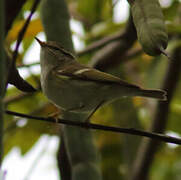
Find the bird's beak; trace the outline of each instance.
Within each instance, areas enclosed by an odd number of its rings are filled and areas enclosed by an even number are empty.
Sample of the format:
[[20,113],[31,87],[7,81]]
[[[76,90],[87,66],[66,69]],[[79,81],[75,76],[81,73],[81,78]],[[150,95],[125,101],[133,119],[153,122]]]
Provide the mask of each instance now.
[[46,43],[40,40],[36,37],[35,38],[40,45],[42,47],[46,45]]

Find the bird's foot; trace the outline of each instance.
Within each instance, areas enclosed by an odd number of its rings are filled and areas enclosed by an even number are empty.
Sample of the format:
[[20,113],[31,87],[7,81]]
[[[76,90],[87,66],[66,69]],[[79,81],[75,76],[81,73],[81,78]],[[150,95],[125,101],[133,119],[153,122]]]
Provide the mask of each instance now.
[[55,121],[57,124],[58,122],[58,120],[61,113],[61,111],[62,110],[58,109],[56,111],[48,115],[48,117],[50,117],[56,120]]

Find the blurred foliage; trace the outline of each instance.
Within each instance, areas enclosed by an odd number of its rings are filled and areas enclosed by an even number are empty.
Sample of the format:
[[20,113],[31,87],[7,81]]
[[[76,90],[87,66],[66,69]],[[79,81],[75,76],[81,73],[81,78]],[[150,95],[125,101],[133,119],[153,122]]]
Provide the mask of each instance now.
[[[82,23],[84,32],[84,35],[78,38],[85,43],[86,46],[97,40],[120,31],[124,30],[126,22],[115,23],[113,19],[114,9],[114,3],[110,0],[67,0],[70,12],[73,19]],[[104,180],[114,179],[115,180],[122,179],[130,173],[130,169],[138,146],[141,138],[133,136],[114,134],[101,131],[94,131],[96,143],[102,155],[102,162],[101,164]],[[140,98],[125,98],[103,107],[94,114],[92,121],[100,124],[115,125],[123,127],[143,128],[145,129],[149,127],[150,121],[154,110],[155,100]],[[162,56],[156,57],[151,57],[143,53],[140,55],[129,59],[115,69],[109,72],[120,76],[121,78],[148,88],[159,88],[163,80],[168,61],[166,57]],[[58,125],[50,123],[23,119],[5,115],[5,156],[14,147],[19,147],[23,155],[29,151],[42,134],[56,135],[60,129]],[[154,162],[151,169],[150,176],[150,180],[165,180],[170,179],[177,180],[181,179],[181,148],[178,146],[172,146],[164,144],[156,154]],[[41,91],[34,94],[21,97],[21,92],[14,87],[8,89],[5,101],[9,100],[5,107],[10,110],[40,116],[46,116],[57,110],[54,106],[50,104],[41,92]],[[170,37],[170,42],[179,40],[181,33],[181,3],[177,0],[171,0],[170,6],[163,9],[168,28],[168,32]],[[171,111],[169,115],[169,119],[167,129],[170,132],[176,133],[181,137],[181,83],[180,81],[177,90],[171,103]],[[30,24],[23,40],[23,49],[19,54],[18,64],[23,65],[24,60],[24,56],[27,52],[32,44],[36,35],[43,31],[39,15],[39,9]],[[18,33],[26,19],[27,15],[32,4],[32,1],[27,1],[15,21],[6,38],[6,43],[9,50],[11,46],[16,40]],[[35,77],[30,73],[27,81],[36,86],[38,85],[39,77]],[[92,52],[81,57],[80,61],[85,63],[89,62],[94,53]],[[136,43],[133,48],[137,48],[140,44]]]

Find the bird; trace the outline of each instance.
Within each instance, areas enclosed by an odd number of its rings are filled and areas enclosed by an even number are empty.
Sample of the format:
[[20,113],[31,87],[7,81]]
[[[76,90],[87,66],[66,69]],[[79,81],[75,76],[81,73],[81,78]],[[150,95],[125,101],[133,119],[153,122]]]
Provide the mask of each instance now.
[[54,41],[50,41],[44,42],[36,37],[35,38],[41,47],[40,54],[41,78],[41,84],[42,90],[45,95],[49,100],[59,108],[63,110],[78,113],[86,113],[94,111],[105,104],[109,103],[117,99],[124,97],[131,96],[138,96],[150,98],[153,98],[164,101],[167,100],[167,95],[166,91],[162,90],[152,89],[144,89],[136,85],[126,82],[115,76],[84,65],[78,62],[73,54],[63,48],[58,42]]

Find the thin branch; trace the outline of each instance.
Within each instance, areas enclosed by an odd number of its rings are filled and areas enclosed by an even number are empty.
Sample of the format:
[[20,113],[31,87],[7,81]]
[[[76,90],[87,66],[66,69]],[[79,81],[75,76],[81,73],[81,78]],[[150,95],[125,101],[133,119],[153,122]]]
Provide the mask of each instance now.
[[9,104],[20,100],[24,98],[25,97],[29,97],[30,94],[28,93],[29,94],[24,93],[20,93],[20,94],[13,96],[8,97],[4,99],[4,102],[5,106]]
[[5,16],[6,14],[5,19],[6,19],[5,26],[5,34],[7,34],[12,25],[14,20],[20,11],[22,7],[26,2],[28,0],[6,0],[5,3]]
[[[17,126],[18,122],[22,119],[21,118],[21,117],[18,118],[12,119],[14,120],[10,123],[8,125],[5,129],[4,127],[4,134],[9,133],[11,131],[17,129],[15,128],[19,128],[19,126]],[[42,105],[38,108],[37,108],[31,112],[30,111],[30,115],[33,115],[41,113],[43,110],[51,105],[52,105],[52,104],[48,102],[49,103],[46,103]]]
[[140,48],[136,48],[132,49],[126,52],[121,59],[125,59],[123,60],[126,61],[126,62],[131,59],[133,58],[137,58],[136,57],[141,55],[143,52],[144,51]]
[[22,28],[18,34],[18,36],[14,52],[13,53],[12,61],[13,65],[15,65],[17,56],[18,55],[18,51],[20,44],[23,39],[25,33],[27,29],[33,15],[40,1],[41,0],[35,0],[35,1],[31,9],[31,11]]
[[120,37],[122,37],[113,41],[108,44],[106,44],[103,48],[96,52],[89,64],[89,66],[96,68],[100,70],[104,70],[105,71],[106,69],[114,67],[121,62],[122,58],[126,53],[132,46],[136,40],[137,38],[136,32],[133,21],[131,15],[130,16],[127,25],[124,31]]
[[[13,69],[15,66],[17,57],[20,44],[23,39],[25,33],[32,17],[32,16],[36,9],[40,1],[41,0],[35,0],[35,1],[33,5],[30,13],[24,24],[24,25],[18,34],[18,36],[14,52],[13,51],[12,61],[9,68],[9,75],[13,70]],[[6,85],[7,87],[7,84]]]
[[64,124],[68,125],[75,126],[87,129],[95,129],[100,130],[113,132],[118,133],[123,133],[133,135],[143,136],[149,138],[165,142],[170,143],[177,144],[181,145],[181,138],[177,138],[169,136],[162,134],[150,132],[139,130],[132,128],[121,128],[117,127],[100,125],[99,124],[80,122],[74,121],[62,119],[56,119],[52,117],[41,117],[33,116],[21,113],[20,113],[7,110],[4,112],[7,114],[30,119],[38,120],[55,123]]
[[3,101],[5,106],[9,105],[11,103],[16,102],[25,98],[30,97],[34,95],[40,91],[38,88],[37,91],[34,93],[23,93],[23,92],[17,95],[12,96],[8,97],[6,97]]
[[[96,68],[101,69],[101,68],[105,62],[105,64],[106,68],[108,65],[106,64],[108,64],[107,60],[108,58],[110,62],[110,56],[115,56],[116,58],[119,54],[119,57],[125,53],[132,45],[136,39],[136,32],[133,24],[131,14],[130,16],[125,31],[121,31],[117,33],[101,39],[96,41],[89,45],[84,49],[81,51],[76,52],[77,56],[81,56],[93,51],[97,50],[103,47],[103,49],[99,50],[98,53],[99,55],[94,56],[90,63],[90,66],[92,66]],[[116,45],[112,45],[113,42],[113,44],[117,43]],[[106,50],[110,49],[109,50],[109,51]],[[111,47],[114,46],[113,48]],[[104,47],[105,45],[105,49]]]
[[17,68],[28,68],[32,66],[40,65],[40,62],[33,62],[35,63],[26,64],[22,64],[17,66]]
[[17,66],[13,66],[13,70],[12,68],[11,72],[9,72],[9,68],[12,61],[11,59],[13,58],[7,55],[9,54],[6,54],[6,64],[7,68],[6,77],[7,80],[6,81],[8,80],[8,84],[9,83],[13,85],[18,89],[24,92],[29,92],[27,93],[35,92],[36,90],[35,88],[31,86],[28,82],[21,77],[16,67]]
[[[140,55],[142,52],[143,54],[143,50],[140,48],[136,48],[132,49],[126,52],[122,58],[125,61]],[[92,44],[83,50],[78,52],[76,52],[77,56],[80,56],[84,54],[89,53],[89,49],[88,51],[89,47],[91,52],[92,51],[95,49],[91,49],[91,46],[94,46],[94,43]],[[40,65],[40,62],[33,62],[35,63],[24,64],[18,65],[17,68],[28,68],[33,66]]]
[[123,35],[123,34],[122,30],[121,32],[111,35],[107,37],[105,37],[101,39],[96,41],[89,45],[84,49],[82,51],[78,51],[77,54],[77,56],[81,56],[93,51],[94,51],[104,46],[113,41],[121,39]]

